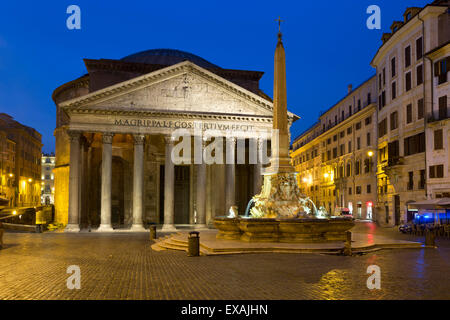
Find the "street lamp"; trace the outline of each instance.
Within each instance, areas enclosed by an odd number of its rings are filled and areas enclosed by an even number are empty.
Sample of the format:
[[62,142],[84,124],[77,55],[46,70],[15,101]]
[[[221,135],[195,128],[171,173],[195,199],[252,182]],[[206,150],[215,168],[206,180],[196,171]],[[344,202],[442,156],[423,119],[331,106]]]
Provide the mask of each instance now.
[[371,150],[367,152],[367,155],[370,157],[372,157],[374,154],[372,150]]

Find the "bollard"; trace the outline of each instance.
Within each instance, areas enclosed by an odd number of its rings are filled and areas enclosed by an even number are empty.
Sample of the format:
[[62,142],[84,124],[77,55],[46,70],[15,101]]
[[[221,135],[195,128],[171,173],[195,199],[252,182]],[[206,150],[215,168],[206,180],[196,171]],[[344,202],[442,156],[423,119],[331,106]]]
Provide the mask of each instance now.
[[343,254],[347,256],[351,256],[352,255],[351,244],[352,235],[350,231],[347,231],[346,234],[346,239],[344,248],[343,253]]
[[150,229],[149,227],[150,233],[150,240],[152,240],[156,239],[156,225],[150,225]]
[[425,245],[428,246],[435,247],[435,235],[433,231],[427,228],[425,234]]
[[2,222],[0,222],[0,250],[2,249],[3,245],[3,237],[4,231]]
[[198,256],[200,255],[199,244],[200,246],[199,239],[199,232],[195,231],[193,231],[189,233],[188,240],[188,255],[189,257]]

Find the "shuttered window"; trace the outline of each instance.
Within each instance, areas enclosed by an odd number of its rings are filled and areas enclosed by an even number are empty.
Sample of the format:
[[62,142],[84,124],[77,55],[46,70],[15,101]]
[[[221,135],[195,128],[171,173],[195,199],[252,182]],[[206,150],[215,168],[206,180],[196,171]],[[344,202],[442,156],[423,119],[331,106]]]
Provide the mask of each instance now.
[[434,131],[434,149],[437,150],[443,149],[443,130],[441,129]]

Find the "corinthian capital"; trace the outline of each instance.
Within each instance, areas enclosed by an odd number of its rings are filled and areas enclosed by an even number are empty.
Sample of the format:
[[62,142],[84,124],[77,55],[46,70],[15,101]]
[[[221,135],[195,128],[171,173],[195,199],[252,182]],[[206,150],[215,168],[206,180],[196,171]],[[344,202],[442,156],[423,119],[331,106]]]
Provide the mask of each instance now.
[[134,140],[134,144],[137,145],[143,145],[145,140],[145,135],[133,135]]
[[79,141],[81,136],[81,132],[79,131],[68,131],[69,138],[71,142],[77,142]]
[[172,144],[172,145],[174,144],[174,140],[172,136],[173,135],[168,134],[170,135],[165,135],[164,138],[166,144]]
[[109,132],[106,132],[102,134],[102,140],[103,144],[112,144],[112,139],[113,141],[114,134]]

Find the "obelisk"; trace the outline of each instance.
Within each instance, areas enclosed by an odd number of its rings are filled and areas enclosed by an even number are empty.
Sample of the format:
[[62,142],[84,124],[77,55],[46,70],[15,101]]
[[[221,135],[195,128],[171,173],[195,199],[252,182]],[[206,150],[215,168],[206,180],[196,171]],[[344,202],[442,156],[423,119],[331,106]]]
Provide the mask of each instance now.
[[291,160],[289,156],[289,148],[290,144],[289,137],[287,107],[286,80],[286,73],[285,52],[282,41],[282,35],[280,25],[282,20],[278,19],[279,24],[278,41],[276,47],[274,59],[274,82],[273,93],[274,97],[273,102],[273,127],[271,143],[272,156],[271,157],[271,165],[267,170],[267,174],[272,174],[278,172],[294,172],[295,170],[291,164]]
[[273,128],[271,138],[271,147],[272,151],[270,167],[265,170],[264,175],[264,182],[261,192],[253,197],[254,206],[250,211],[252,218],[304,218],[309,217],[308,213],[304,211],[305,198],[301,194],[297,184],[296,173],[294,168],[291,164],[291,160],[289,154],[289,147],[290,145],[289,136],[287,106],[286,83],[286,72],[285,53],[282,41],[282,36],[280,28],[281,19],[278,19],[279,25],[278,40],[275,52],[274,65],[274,73]]

